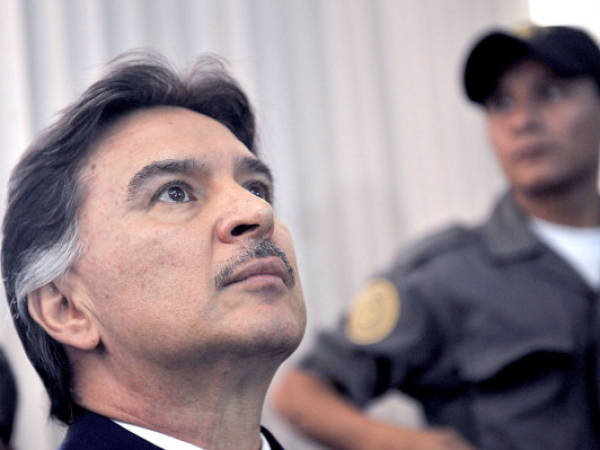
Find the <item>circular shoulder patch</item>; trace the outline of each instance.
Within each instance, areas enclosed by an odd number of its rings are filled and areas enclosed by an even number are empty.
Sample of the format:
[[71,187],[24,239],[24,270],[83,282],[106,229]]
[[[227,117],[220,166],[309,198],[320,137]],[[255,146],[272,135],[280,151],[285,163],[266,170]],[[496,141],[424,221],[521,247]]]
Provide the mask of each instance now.
[[363,345],[376,343],[382,340],[390,334],[399,320],[401,307],[400,299],[396,287],[388,280],[381,278],[375,279],[359,293],[347,319],[345,332],[348,338],[355,343]]

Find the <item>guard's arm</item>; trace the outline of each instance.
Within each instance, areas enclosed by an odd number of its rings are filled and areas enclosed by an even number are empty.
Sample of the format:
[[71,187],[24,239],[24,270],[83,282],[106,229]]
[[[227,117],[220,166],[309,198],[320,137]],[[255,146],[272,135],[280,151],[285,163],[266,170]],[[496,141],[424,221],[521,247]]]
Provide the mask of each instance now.
[[398,427],[369,418],[346,400],[327,384],[307,371],[296,369],[288,372],[275,389],[273,396],[274,405],[277,411],[302,433],[328,447],[337,449],[350,450],[358,449],[383,450],[391,449],[400,450],[472,450],[474,449],[452,430],[416,430]]

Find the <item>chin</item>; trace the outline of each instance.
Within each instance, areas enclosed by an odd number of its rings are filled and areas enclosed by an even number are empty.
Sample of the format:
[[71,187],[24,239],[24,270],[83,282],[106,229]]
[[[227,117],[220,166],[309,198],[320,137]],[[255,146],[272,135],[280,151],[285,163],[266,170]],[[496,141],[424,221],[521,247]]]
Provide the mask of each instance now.
[[282,321],[280,320],[275,323],[271,324],[256,332],[254,337],[255,343],[255,349],[257,353],[262,353],[266,355],[280,355],[285,359],[295,351],[301,342],[305,329],[305,321]]
[[284,360],[297,348],[303,337],[306,325],[306,312],[301,292],[288,292],[284,296],[279,292],[266,292],[262,290],[246,297],[244,301],[235,308],[235,312],[224,317],[222,322],[224,326],[218,337],[222,345],[228,347],[240,357],[262,356],[276,360]]
[[264,315],[256,317],[252,320],[248,320],[237,329],[233,338],[237,342],[233,343],[239,353],[251,357],[263,357],[269,360],[281,362],[294,352],[299,345],[304,334],[306,321],[304,315],[300,316],[288,314],[284,318],[280,315],[274,315],[271,317]]
[[576,179],[573,177],[566,178],[552,177],[540,178],[523,184],[520,190],[530,196],[535,197],[535,196],[544,197],[554,196],[563,194],[569,191],[580,183],[580,179]]

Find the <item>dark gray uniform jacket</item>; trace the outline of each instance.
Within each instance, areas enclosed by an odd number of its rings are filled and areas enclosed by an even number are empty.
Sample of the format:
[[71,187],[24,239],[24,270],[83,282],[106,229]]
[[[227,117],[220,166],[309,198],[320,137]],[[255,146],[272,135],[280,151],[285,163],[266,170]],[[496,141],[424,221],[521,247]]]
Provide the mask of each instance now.
[[528,228],[524,216],[507,194],[498,204],[488,222],[474,229],[454,227],[435,235],[401,256],[383,276],[396,286],[401,300],[400,318],[392,333],[379,342],[367,345],[354,344],[345,336],[343,324],[335,331],[321,334],[312,351],[300,365],[330,383],[359,407],[389,389],[398,389],[421,401],[429,424],[453,427],[479,448],[488,450],[533,449],[553,450],[600,449],[600,391],[599,350],[600,322],[598,295],[565,261],[539,241]]

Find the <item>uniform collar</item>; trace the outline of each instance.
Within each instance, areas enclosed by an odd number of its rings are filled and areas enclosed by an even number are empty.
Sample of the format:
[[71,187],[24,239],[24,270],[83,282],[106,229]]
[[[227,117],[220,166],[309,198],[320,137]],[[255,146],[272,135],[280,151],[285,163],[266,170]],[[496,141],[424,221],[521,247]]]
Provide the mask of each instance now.
[[509,193],[505,193],[495,207],[489,219],[482,227],[482,236],[485,245],[493,259],[500,263],[533,258],[540,255],[544,251],[544,247],[528,227],[526,214],[518,207]]
[[496,205],[489,219],[481,228],[481,235],[483,244],[493,261],[498,264],[507,264],[537,259],[540,270],[550,273],[552,279],[563,285],[569,285],[576,289],[581,289],[587,292],[594,292],[579,273],[566,261],[543,243],[529,227],[527,215],[517,206],[510,193],[505,193]]

